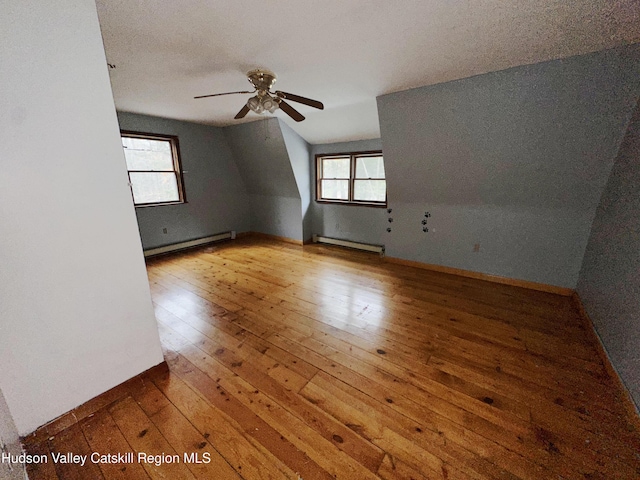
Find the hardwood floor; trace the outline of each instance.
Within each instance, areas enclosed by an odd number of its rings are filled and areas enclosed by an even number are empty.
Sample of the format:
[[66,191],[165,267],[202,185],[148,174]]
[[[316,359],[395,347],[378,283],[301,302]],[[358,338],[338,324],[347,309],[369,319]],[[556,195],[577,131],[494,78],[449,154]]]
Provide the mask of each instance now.
[[[302,247],[269,240],[246,238],[200,250],[150,260],[147,269],[168,370],[155,368],[79,408],[26,439],[29,453],[146,452],[180,460],[170,463],[84,464],[33,464],[28,470],[31,479],[147,478],[196,479],[511,479],[635,479],[640,477],[640,434],[623,406],[623,393],[601,363],[595,343],[571,298],[381,262],[376,255],[316,245]],[[185,463],[184,453],[210,459],[210,463]]]

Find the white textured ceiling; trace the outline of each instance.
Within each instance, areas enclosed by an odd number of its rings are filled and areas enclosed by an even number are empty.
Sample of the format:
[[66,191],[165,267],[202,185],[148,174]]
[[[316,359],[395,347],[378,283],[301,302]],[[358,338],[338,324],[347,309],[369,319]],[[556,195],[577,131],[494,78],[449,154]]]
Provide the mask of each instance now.
[[[108,62],[116,66],[110,73],[117,110],[222,126],[240,122],[232,119],[250,96],[236,95],[194,100],[197,95],[251,89],[244,73],[257,67],[269,68],[279,76],[275,88],[319,100],[326,106],[324,111],[292,103],[307,119],[301,123],[291,122],[282,111],[276,113],[310,143],[325,143],[379,137],[376,96],[405,89],[453,80],[496,70],[595,51],[640,41],[640,2],[636,0],[400,0],[284,0],[259,2],[255,0],[96,0]],[[251,111],[243,121],[253,121],[262,118]]]

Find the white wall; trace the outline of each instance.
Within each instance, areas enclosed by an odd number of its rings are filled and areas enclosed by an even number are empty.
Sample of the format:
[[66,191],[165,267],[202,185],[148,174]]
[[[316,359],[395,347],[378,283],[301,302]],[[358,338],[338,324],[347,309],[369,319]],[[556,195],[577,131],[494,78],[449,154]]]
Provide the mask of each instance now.
[[95,4],[92,0],[60,0],[53,2],[6,0],[0,20],[2,35],[2,70],[0,94],[0,133],[2,148],[0,162],[0,385],[20,434],[24,434],[163,360],[150,300],[141,247],[125,167]]

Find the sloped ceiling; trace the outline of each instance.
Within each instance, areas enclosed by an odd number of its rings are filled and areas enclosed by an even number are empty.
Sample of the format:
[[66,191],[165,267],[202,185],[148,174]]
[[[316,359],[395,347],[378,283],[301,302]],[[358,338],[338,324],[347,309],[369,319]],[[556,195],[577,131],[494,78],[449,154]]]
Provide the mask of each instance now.
[[[266,67],[278,73],[277,88],[324,101],[324,112],[301,106],[300,110],[308,119],[301,123],[292,122],[281,112],[276,113],[312,144],[379,137],[379,130],[375,96],[522,65],[591,52],[640,41],[640,3],[635,0],[565,0],[525,1],[485,0],[471,1],[423,0],[392,2],[385,0],[285,0],[262,2],[243,0],[181,0],[97,0],[97,4],[108,62],[116,66],[110,72],[117,110],[223,126],[238,123],[232,118],[248,98],[240,95],[194,100],[196,95],[248,89],[245,72],[256,67]],[[243,121],[250,122],[260,118],[251,112]]]
[[508,207],[562,209],[594,213],[628,123],[640,93],[640,44],[534,65],[524,66],[467,79],[385,95],[378,99],[387,174],[388,195],[393,201],[456,205],[490,205]]

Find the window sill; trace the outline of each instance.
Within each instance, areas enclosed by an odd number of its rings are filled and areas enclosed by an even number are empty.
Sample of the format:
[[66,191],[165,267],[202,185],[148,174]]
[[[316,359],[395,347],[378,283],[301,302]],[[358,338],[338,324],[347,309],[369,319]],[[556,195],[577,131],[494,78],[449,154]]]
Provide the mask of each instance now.
[[362,202],[346,201],[340,201],[316,199],[316,203],[321,204],[352,206],[370,207],[377,208],[387,208],[387,203]]
[[134,204],[135,209],[139,208],[156,207],[160,206],[179,205],[189,203],[186,201],[178,201],[174,202],[166,202],[158,203],[138,204]]

